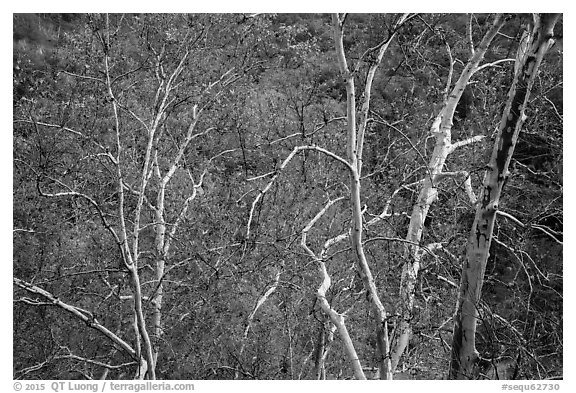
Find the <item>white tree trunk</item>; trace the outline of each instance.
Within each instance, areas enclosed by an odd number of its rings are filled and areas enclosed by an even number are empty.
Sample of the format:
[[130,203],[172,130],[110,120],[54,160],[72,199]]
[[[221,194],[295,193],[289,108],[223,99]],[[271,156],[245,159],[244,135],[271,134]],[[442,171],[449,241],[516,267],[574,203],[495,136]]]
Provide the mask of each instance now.
[[[408,345],[411,332],[410,321],[411,321],[414,302],[414,292],[422,255],[419,244],[422,238],[424,223],[431,205],[436,201],[438,192],[437,187],[447,158],[457,147],[465,144],[452,143],[451,134],[454,112],[463,92],[471,78],[478,69],[491,42],[504,23],[504,18],[498,14],[493,21],[491,26],[474,52],[471,57],[432,125],[429,133],[437,140],[416,202],[413,207],[404,248],[404,262],[402,270],[400,289],[400,318],[396,330],[398,338],[394,346],[392,356],[392,369],[395,370]],[[471,142],[481,139],[477,138],[469,141]]]
[[463,266],[453,334],[452,353],[449,377],[453,379],[476,379],[480,372],[480,356],[476,349],[475,338],[479,304],[484,275],[489,252],[496,215],[503,186],[509,174],[508,169],[518,137],[525,119],[524,111],[528,103],[531,89],[537,76],[539,66],[545,54],[553,43],[553,28],[560,14],[542,15],[535,15],[535,24],[532,32],[525,35],[525,39],[520,45],[517,56],[514,79],[508,95],[508,100],[499,127],[497,137],[484,179],[482,193],[479,198],[475,218],[468,241],[465,260]]

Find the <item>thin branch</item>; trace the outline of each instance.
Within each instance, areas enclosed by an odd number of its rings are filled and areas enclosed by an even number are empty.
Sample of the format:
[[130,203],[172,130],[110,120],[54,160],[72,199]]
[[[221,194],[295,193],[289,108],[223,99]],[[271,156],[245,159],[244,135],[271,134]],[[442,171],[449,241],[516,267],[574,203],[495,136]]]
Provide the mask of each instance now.
[[161,187],[165,188],[173,176],[190,142],[196,138],[204,135],[217,128],[213,127],[210,127],[201,132],[197,133],[193,133],[196,124],[198,120],[198,116],[194,110],[193,119],[189,126],[188,131],[186,138],[184,142],[180,147],[177,153],[175,158],[172,160],[172,164],[166,174],[163,178],[161,182]]
[[406,243],[415,246],[419,248],[420,252],[429,254],[435,258],[438,258],[432,251],[436,249],[442,249],[442,243],[432,243],[423,247],[419,243],[400,238],[393,238],[378,236],[365,240],[364,244],[375,241],[390,241]]
[[459,288],[459,286],[457,284],[450,280],[438,274],[434,274],[435,277],[441,281],[442,281],[455,288]]
[[[123,184],[123,189],[125,189],[131,193],[133,195],[137,197],[141,194],[136,190],[129,184],[124,181],[123,180],[122,186]],[[146,195],[144,195],[144,202],[146,203],[147,207],[154,211],[156,208],[150,201]]]
[[315,253],[307,246],[306,242],[308,233],[313,226],[327,211],[330,207],[341,200],[342,200],[346,197],[342,197],[344,196],[331,200],[325,205],[323,209],[319,211],[316,215],[305,227],[302,231],[301,246],[313,259],[318,259]]
[[551,238],[556,242],[561,245],[563,245],[563,241],[561,241],[552,234],[550,229],[540,225],[536,224],[531,224],[527,226],[527,225],[523,223],[518,219],[510,214],[502,211],[501,210],[497,210],[497,214],[507,218],[509,219],[518,225],[523,228],[527,227],[536,229],[542,232]]
[[166,255],[169,250],[171,242],[171,239],[175,238],[176,232],[180,224],[186,215],[190,202],[194,200],[197,196],[198,192],[202,185],[204,174],[203,174],[199,184],[194,184],[192,193],[183,203],[180,213],[170,231],[163,248],[163,251]]
[[[205,176],[207,175],[209,167],[213,160],[223,155],[238,150],[236,149],[229,149],[221,152],[210,158],[203,171],[198,182],[196,183],[193,178],[192,174],[188,168],[187,170],[193,187],[192,194],[186,198],[182,205],[180,212],[167,237],[163,250],[164,254],[167,254],[169,250],[171,242],[175,237],[180,224],[186,215],[190,204],[197,196],[200,192],[200,196],[203,193],[202,188]],[[209,132],[208,128],[205,132]]]
[[498,32],[497,34],[511,40],[516,40],[516,38],[512,36],[510,36],[501,32]]
[[449,59],[449,65],[450,63],[448,75],[444,92],[443,96],[444,98],[444,102],[446,102],[448,98],[448,94],[449,94],[453,76],[454,68],[454,60],[451,52],[451,48],[449,44],[443,35],[442,35]]
[[531,224],[530,227],[541,231],[550,237],[559,244],[563,245],[563,242],[556,238],[552,233],[553,231],[549,228],[536,224]]
[[478,67],[475,72],[478,72],[485,68],[492,67],[504,62],[513,62],[516,60],[512,58],[508,58],[506,59],[502,59],[489,63],[483,64],[483,65]]
[[434,178],[434,182],[435,184],[441,181],[445,178],[452,177],[464,177],[465,179],[463,184],[470,201],[473,205],[477,202],[477,198],[472,188],[471,182],[471,178],[469,172],[465,171],[455,171],[453,172],[444,172],[437,174]]
[[126,106],[121,104],[122,103],[117,102],[118,107],[123,110],[127,112],[129,114],[142,125],[147,132],[150,132],[149,127],[147,123],[139,116],[134,112]]
[[[368,125],[368,117],[372,91],[372,83],[377,70],[389,45],[396,33],[408,16],[409,14],[405,13],[395,23],[392,31],[386,39],[376,46],[367,50],[365,53],[373,53],[377,52],[375,58],[370,61],[370,65],[365,80],[363,95],[363,99],[359,115],[359,120],[358,133],[356,143],[356,149],[357,169],[360,176],[362,170],[363,154],[364,140],[366,129]],[[359,61],[355,73],[356,73],[360,65]]]
[[[251,178],[247,178],[246,181],[250,181],[259,180],[257,179],[263,178],[274,175],[278,171],[273,171],[260,175]],[[248,193],[252,191],[252,190],[248,192]],[[238,199],[241,200],[242,198]]]
[[354,169],[345,159],[323,148],[314,145],[310,146],[306,145],[307,146],[296,146],[282,163],[274,175],[265,187],[261,190],[252,203],[248,220],[247,225],[246,239],[249,239],[250,232],[256,206],[264,195],[272,186],[283,170],[297,153],[306,150],[314,150],[322,153],[344,164],[348,170],[353,171]]
[[404,137],[422,161],[426,169],[431,180],[432,178],[432,173],[430,172],[430,168],[428,167],[428,163],[422,154],[416,147],[408,136],[397,127],[387,121],[383,119],[377,114],[376,115],[381,119],[372,119],[372,122],[373,121],[380,124],[385,125],[399,133],[402,137]]
[[14,228],[13,231],[13,233],[20,232],[36,233],[38,232],[32,229],[18,228]]
[[327,203],[305,227],[302,231],[301,246],[314,261],[318,263],[320,274],[322,281],[317,290],[316,298],[321,308],[330,319],[333,324],[337,327],[340,337],[343,342],[345,351],[352,364],[355,376],[359,379],[366,379],[352,341],[346,327],[345,322],[344,315],[337,312],[333,309],[326,298],[326,294],[331,285],[331,280],[327,270],[326,265],[323,259],[316,256],[316,254],[310,249],[306,243],[308,233],[316,222],[323,216],[332,205],[345,197],[341,197]]
[[31,299],[27,297],[21,297],[23,298],[16,299],[12,302],[17,303],[23,303],[35,306],[43,306],[52,305],[52,303],[48,302],[38,301],[40,300]]
[[[41,282],[36,282],[36,285],[44,285],[68,277],[73,277],[85,275],[105,273],[125,273],[125,271],[118,269],[94,269],[96,270],[91,270],[75,272],[70,273],[62,274],[56,277],[40,281]],[[67,269],[68,271],[74,267]]]
[[[115,159],[116,169],[116,173],[118,181],[118,197],[119,201],[118,206],[118,213],[120,224],[120,236],[115,236],[117,237],[124,263],[128,266],[132,261],[132,257],[128,241],[127,229],[124,214],[124,184],[121,166],[122,148],[120,134],[120,123],[118,111],[118,104],[113,93],[110,78],[109,55],[108,57],[107,51],[104,60],[107,88],[107,92],[111,101],[114,117],[114,129],[116,148],[116,155]],[[108,25],[108,16],[106,13],[106,22]]]
[[119,75],[112,80],[111,83],[112,85],[122,78],[138,71],[144,68],[144,64],[146,63],[148,59],[145,59],[143,63],[138,67],[132,70],[130,70],[124,73]]
[[129,344],[99,323],[93,315],[87,315],[85,311],[64,302],[59,299],[51,293],[43,289],[25,281],[15,277],[13,277],[13,283],[17,286],[33,294],[39,295],[49,301],[53,305],[63,309],[84,322],[89,327],[93,328],[101,333],[114,343],[124,350],[128,355],[137,360],[136,352]]
[[[239,351],[238,360],[240,360],[244,352],[246,345],[249,332],[252,327],[253,321],[256,314],[258,310],[266,301],[276,290],[278,286],[281,273],[281,270],[279,269],[276,274],[274,281],[271,285],[258,299],[251,312],[246,319],[245,328],[243,333],[241,346]],[[241,365],[239,361],[235,373],[235,379],[238,379],[239,369]]]
[[57,73],[57,75],[61,73],[71,76],[79,78],[88,80],[95,81],[99,83],[105,84],[106,83],[104,80],[97,78],[85,75],[76,74],[74,73],[62,70]]
[[402,190],[408,190],[410,191],[409,187],[421,184],[425,180],[423,179],[418,180],[418,181],[408,184],[403,185],[396,189],[389,198],[386,203],[384,208],[381,213],[377,216],[373,218],[365,224],[368,227],[372,226],[384,218],[390,216],[389,209],[393,198]]
[[26,375],[32,372],[37,371],[49,365],[49,364],[52,359],[48,359],[38,364],[37,364],[14,372],[15,378],[16,379],[23,379],[25,375]]
[[114,164],[118,164],[117,163],[116,159],[110,154],[109,149],[101,144],[91,137],[87,136],[85,133],[75,130],[71,128],[60,125],[41,122],[34,120],[17,119],[12,122],[17,123],[24,123],[33,124],[36,126],[41,126],[49,128],[55,128],[59,130],[65,131],[69,133],[80,137],[91,142],[105,152],[105,154]]
[[563,121],[563,117],[559,112],[556,106],[548,97],[544,96],[543,97],[552,107],[553,108],[556,115],[560,121]]
[[[329,119],[322,123],[316,124],[314,130],[309,133],[305,134],[303,137],[304,139],[310,137],[319,131],[324,128],[329,124],[336,121],[346,120],[348,118],[344,117],[337,117]],[[302,132],[297,132],[278,139],[268,143],[271,145],[274,144],[279,143],[285,140],[296,137],[302,137]]]
[[510,251],[513,256],[517,259],[521,266],[526,276],[529,286],[530,289],[527,302],[527,308],[529,311],[530,307],[530,300],[532,297],[533,292],[533,288],[532,279],[526,267],[522,258],[518,257],[518,255],[516,255],[515,249],[512,247],[499,240],[498,237],[493,237],[492,240],[496,243],[500,245]]
[[132,362],[116,365],[112,365],[98,361],[82,357],[72,354],[66,355],[59,355],[54,357],[54,360],[66,359],[70,359],[77,360],[83,362],[88,363],[112,370],[116,370],[119,369],[138,364],[137,362]]
[[242,369],[236,370],[237,369],[230,366],[222,365],[221,365],[217,367],[217,369],[221,369],[233,371],[237,371],[248,377],[252,379],[256,379],[254,375],[249,372]]
[[392,28],[389,32],[388,36],[375,46],[369,48],[362,54],[358,60],[358,63],[353,72],[358,72],[363,59],[372,53],[378,52],[376,56],[377,60],[373,61],[379,63],[380,54],[385,52],[388,45],[392,40],[399,29],[409,20],[415,17],[418,14],[409,15],[409,13],[405,13],[397,19]]
[[498,210],[497,213],[498,214],[509,219],[518,225],[523,228],[525,228],[525,224],[523,224],[520,220],[508,213]]
[[[119,237],[116,232],[106,218],[104,212],[96,201],[87,195],[85,194],[74,191],[61,192],[53,193],[47,193],[43,192],[41,188],[39,183],[37,183],[37,189],[41,196],[48,197],[79,197],[84,199],[88,201],[96,210],[105,228],[108,230],[115,240],[118,246],[122,248],[122,243]],[[71,188],[60,182],[59,183],[66,187],[70,189]],[[127,259],[123,261],[127,264]]]
[[472,24],[473,14],[470,14],[469,19],[469,23],[468,21],[467,27],[468,43],[471,55],[471,57],[474,56],[475,52],[473,37]]
[[462,147],[482,140],[487,136],[483,135],[477,135],[451,144],[450,147],[449,154],[450,154],[455,150],[460,147]]
[[374,236],[376,237],[371,237],[371,238],[364,241],[364,244],[370,243],[376,241],[385,241],[400,242],[410,244],[418,247],[422,247],[419,243],[408,240],[401,238],[394,238],[379,236]]

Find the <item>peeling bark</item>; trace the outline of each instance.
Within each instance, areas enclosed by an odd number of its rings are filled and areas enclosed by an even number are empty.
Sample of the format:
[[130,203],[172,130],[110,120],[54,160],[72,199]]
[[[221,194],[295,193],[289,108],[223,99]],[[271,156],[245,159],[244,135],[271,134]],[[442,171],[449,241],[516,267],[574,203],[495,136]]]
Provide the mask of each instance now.
[[468,241],[465,260],[463,266],[453,334],[452,353],[449,376],[450,379],[475,379],[479,376],[481,359],[475,344],[475,338],[479,304],[483,282],[498,205],[505,181],[508,176],[508,169],[518,137],[525,119],[524,112],[528,103],[531,89],[537,76],[539,66],[544,56],[553,43],[553,28],[560,14],[536,14],[533,31],[524,35],[524,40],[519,47],[516,62],[514,79],[508,95],[508,101],[503,113],[492,155],[485,174],[482,192],[477,206],[475,218]]
[[480,63],[483,59],[490,44],[504,23],[506,18],[499,14],[494,19],[491,26],[469,60],[435,120],[430,130],[430,134],[436,138],[436,144],[427,168],[428,172],[425,178],[417,200],[413,208],[406,238],[407,242],[404,248],[404,262],[402,270],[400,289],[400,308],[401,316],[396,330],[397,340],[394,346],[392,356],[392,370],[395,370],[408,345],[411,332],[410,321],[411,321],[414,302],[414,292],[421,262],[420,243],[423,233],[424,223],[431,205],[436,201],[438,193],[437,184],[442,176],[445,163],[449,155],[458,147],[480,140],[482,138],[472,138],[468,140],[452,143],[451,136],[452,122],[457,105],[465,89],[471,78],[479,68]]

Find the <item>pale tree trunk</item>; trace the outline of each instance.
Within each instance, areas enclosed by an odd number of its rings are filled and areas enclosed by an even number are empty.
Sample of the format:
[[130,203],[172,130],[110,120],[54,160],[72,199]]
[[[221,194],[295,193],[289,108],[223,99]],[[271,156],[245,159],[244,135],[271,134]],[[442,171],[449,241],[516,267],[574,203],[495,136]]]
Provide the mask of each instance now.
[[[436,201],[438,193],[437,188],[441,179],[447,175],[443,170],[447,158],[458,147],[481,140],[484,136],[479,136],[453,143],[451,137],[452,123],[456,107],[464,90],[472,77],[478,69],[491,42],[506,20],[501,15],[496,15],[490,27],[476,49],[472,51],[471,57],[462,72],[453,89],[450,91],[451,80],[448,78],[446,93],[451,92],[447,96],[442,108],[436,117],[430,130],[430,135],[435,137],[436,143],[416,202],[413,207],[404,248],[404,262],[402,270],[400,289],[400,317],[395,332],[398,337],[392,350],[392,370],[395,370],[408,345],[411,332],[410,321],[411,321],[414,302],[414,292],[422,256],[420,243],[422,238],[424,223],[431,205]],[[468,177],[467,173],[456,173]],[[448,53],[451,58],[449,46]]]
[[475,218],[468,241],[465,260],[463,266],[453,334],[452,353],[449,376],[450,379],[476,379],[480,372],[480,357],[475,345],[475,336],[482,285],[491,242],[493,229],[503,186],[509,174],[508,169],[518,137],[525,119],[524,112],[528,103],[531,89],[537,76],[539,66],[544,56],[553,43],[553,30],[560,14],[534,14],[534,30],[526,35],[520,45],[516,61],[515,74],[505,107],[490,161],[484,178],[482,192],[479,198]]
[[[361,176],[364,135],[367,127],[372,81],[385,52],[397,31],[409,18],[408,14],[402,15],[395,24],[388,37],[376,46],[367,50],[361,57],[368,59],[369,68],[366,77],[363,98],[358,116],[358,126],[356,118],[355,75],[358,70],[351,71],[348,67],[343,44],[343,26],[345,17],[334,14],[332,18],[335,46],[341,75],[346,82],[347,100],[346,118],[347,124],[347,155],[346,159],[318,146],[296,146],[276,171],[250,179],[254,180],[271,175],[273,176],[257,195],[252,204],[248,220],[246,238],[249,238],[251,226],[256,206],[294,156],[300,152],[310,150],[318,151],[344,164],[348,170],[350,182],[350,200],[352,207],[352,226],[348,234],[342,234],[325,242],[323,249],[318,256],[306,245],[307,233],[324,213],[340,198],[330,201],[308,224],[302,231],[301,245],[312,259],[317,262],[322,282],[317,291],[317,300],[322,310],[328,317],[338,332],[355,377],[359,379],[366,379],[364,372],[345,323],[345,313],[339,313],[331,307],[326,298],[326,293],[332,283],[323,259],[328,249],[348,237],[356,256],[357,270],[367,292],[369,301],[374,313],[378,364],[378,374],[381,379],[392,379],[387,320],[387,313],[380,299],[364,250],[362,241],[363,217],[361,206]],[[372,225],[388,215],[387,208],[382,214],[365,225]]]
[[[166,255],[164,251],[166,231],[166,224],[164,221],[164,190],[162,189],[158,197],[156,214],[155,214],[157,224],[155,228],[156,233],[155,238],[156,253],[158,257],[156,264],[156,278],[157,282],[155,290],[155,295],[151,303],[153,308],[153,316],[152,321],[154,328],[154,333],[157,343],[159,343],[161,339],[163,331],[162,328],[162,311],[164,287],[163,282],[165,271],[165,261]],[[154,360],[156,366],[159,352],[159,347],[157,344],[154,349]]]
[[385,40],[374,48],[370,48],[364,55],[375,56],[370,64],[366,80],[361,108],[359,115],[359,124],[357,128],[356,119],[355,72],[351,72],[347,63],[343,42],[343,28],[345,17],[341,18],[338,14],[332,14],[332,20],[336,52],[341,75],[346,82],[347,102],[347,159],[350,166],[350,200],[352,207],[352,227],[350,231],[350,239],[352,248],[356,256],[357,266],[357,271],[367,292],[374,314],[374,319],[376,338],[379,375],[380,379],[392,379],[387,313],[380,299],[368,261],[365,254],[362,241],[363,227],[363,216],[361,206],[361,186],[360,179],[362,167],[362,157],[364,137],[368,120],[372,80],[386,50],[396,31],[408,18],[407,14],[402,15],[395,24],[392,34]]
[[[154,334],[158,343],[162,335],[161,314],[163,295],[163,280],[165,272],[165,260],[169,250],[170,242],[187,210],[190,200],[194,198],[201,184],[204,173],[199,184],[192,183],[192,195],[186,199],[180,213],[167,238],[167,224],[165,218],[165,191],[179,164],[190,141],[203,133],[193,134],[198,115],[196,106],[193,110],[192,120],[187,132],[186,140],[177,153],[167,172],[162,178],[157,161],[157,143],[161,136],[158,131],[164,118],[173,86],[182,72],[189,53],[188,49],[182,56],[178,64],[169,76],[163,78],[157,75],[158,83],[155,105],[157,111],[148,124],[134,113],[129,112],[146,130],[148,139],[144,156],[144,162],[140,175],[140,183],[138,189],[133,189],[124,183],[121,159],[122,147],[120,139],[120,123],[118,114],[119,104],[113,93],[110,72],[108,53],[105,53],[105,68],[107,87],[114,113],[117,151],[115,159],[118,181],[120,227],[121,231],[121,242],[125,264],[130,273],[133,290],[133,299],[136,321],[134,328],[137,338],[136,342],[143,345],[143,354],[146,361],[146,367],[140,369],[136,378],[143,378],[146,373],[150,379],[156,379],[156,362],[158,355],[158,346],[152,343],[146,324],[142,302],[143,297],[138,270],[140,251],[140,232],[147,226],[140,226],[146,208],[153,210],[155,221],[155,250],[158,257],[156,263],[156,275],[157,285],[150,298],[153,309],[152,321]],[[126,223],[124,205],[124,193],[127,189],[138,197],[133,218],[133,228],[130,236]],[[158,179],[160,184],[157,194],[155,207],[145,196],[153,173]],[[157,67],[161,67],[161,56],[157,56]]]
[[[152,344],[148,332],[142,304],[142,296],[140,280],[138,270],[138,245],[139,223],[139,212],[142,206],[146,181],[145,171],[142,172],[141,191],[136,209],[133,237],[129,236],[125,218],[124,203],[124,193],[125,187],[122,166],[122,148],[120,134],[119,106],[112,89],[112,84],[109,65],[110,57],[108,51],[110,47],[110,33],[109,18],[106,14],[106,31],[105,35],[100,36],[104,50],[104,61],[107,92],[109,96],[113,111],[115,124],[114,125],[116,148],[116,156],[113,161],[117,170],[118,191],[119,199],[118,213],[120,221],[120,237],[119,245],[122,251],[123,262],[129,273],[133,292],[132,296],[135,320],[135,334],[138,338],[136,343],[144,345],[143,354],[145,362],[141,361],[136,378],[143,379],[147,373],[150,379],[155,379],[155,368]],[[145,170],[148,167],[151,147],[150,141],[146,153]],[[139,344],[136,350],[138,355],[143,356]],[[149,131],[151,141],[153,138],[153,130]],[[130,238],[132,238],[132,251],[130,247]]]
[[[202,187],[210,162],[214,159],[228,151],[223,152],[211,158],[197,181],[188,169],[188,175],[190,179],[191,191],[182,204],[174,222],[170,223],[166,221],[166,189],[185,158],[185,152],[193,140],[212,131],[215,127],[211,127],[196,133],[196,128],[200,116],[208,104],[200,108],[195,104],[192,109],[191,120],[186,131],[186,137],[174,156],[169,162],[169,166],[165,173],[161,171],[158,162],[158,141],[161,135],[155,135],[166,115],[166,110],[173,94],[174,86],[183,71],[190,51],[186,50],[180,59],[178,64],[169,76],[162,78],[158,73],[157,78],[158,85],[154,107],[158,108],[156,115],[148,128],[148,142],[142,174],[141,186],[137,193],[139,198],[134,219],[135,223],[133,244],[134,249],[138,250],[139,233],[142,229],[139,224],[145,201],[145,191],[151,176],[155,176],[158,183],[158,188],[156,194],[156,204],[147,203],[147,207],[153,211],[154,219],[156,266],[155,272],[156,284],[154,291],[151,296],[152,314],[152,320],[156,342],[160,342],[163,334],[162,319],[162,312],[164,288],[164,278],[166,274],[166,261],[170,251],[171,241],[175,236],[180,224],[186,215],[190,204],[197,196]],[[238,77],[229,70],[207,88],[204,94],[217,85],[225,86],[236,81]],[[159,352],[159,346],[155,345],[153,351],[154,371]],[[162,56],[158,53],[156,67],[162,67]],[[138,255],[136,250],[133,255]]]

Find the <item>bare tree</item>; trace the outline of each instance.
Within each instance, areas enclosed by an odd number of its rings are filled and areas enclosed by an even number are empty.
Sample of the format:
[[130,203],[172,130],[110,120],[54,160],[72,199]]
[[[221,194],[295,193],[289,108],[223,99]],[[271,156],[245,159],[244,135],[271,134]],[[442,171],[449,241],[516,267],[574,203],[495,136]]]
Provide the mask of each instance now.
[[533,30],[525,33],[517,53],[514,79],[508,94],[508,98],[499,127],[491,158],[488,164],[476,210],[475,218],[468,241],[462,274],[453,334],[452,353],[449,377],[453,379],[476,379],[482,370],[483,361],[476,348],[476,330],[480,298],[496,215],[503,187],[509,175],[508,169],[520,131],[525,120],[525,110],[529,102],[530,92],[538,74],[538,69],[545,54],[554,42],[554,27],[560,14],[534,14],[534,23]]
[[[340,73],[346,84],[346,159],[320,146],[296,146],[274,173],[271,179],[253,201],[248,222],[248,236],[257,204],[268,191],[292,158],[298,153],[311,150],[322,153],[343,164],[349,176],[350,201],[352,209],[352,224],[349,232],[327,240],[319,253],[315,253],[307,244],[307,235],[314,225],[334,203],[342,199],[342,197],[329,201],[324,207],[303,229],[301,245],[312,259],[317,262],[322,282],[317,291],[317,302],[337,329],[352,368],[357,379],[366,379],[364,372],[345,323],[345,313],[340,313],[333,309],[326,298],[326,293],[331,285],[331,280],[325,263],[325,259],[330,248],[348,238],[355,256],[357,271],[368,294],[368,298],[375,315],[374,319],[379,375],[383,379],[392,379],[392,371],[390,361],[390,346],[388,334],[387,314],[378,292],[370,266],[365,254],[362,232],[365,225],[373,225],[387,215],[387,210],[381,216],[373,219],[368,223],[363,223],[363,212],[361,202],[361,179],[364,138],[369,122],[369,113],[373,79],[386,51],[398,30],[411,16],[407,14],[401,15],[395,22],[388,37],[375,46],[366,50],[360,59],[366,59],[368,66],[362,97],[361,107],[357,110],[356,87],[357,69],[351,70],[347,61],[343,43],[345,15],[333,14],[332,19],[333,35]],[[331,122],[336,119],[330,119],[324,126]],[[357,68],[363,63],[359,60]]]
[[[121,255],[121,266],[129,275],[131,294],[117,294],[119,300],[132,302],[134,323],[133,328],[136,341],[134,350],[139,363],[136,377],[155,379],[158,359],[164,332],[164,293],[168,273],[183,264],[175,261],[168,269],[165,263],[174,256],[172,246],[194,200],[203,194],[203,182],[214,160],[232,151],[223,149],[191,168],[189,153],[191,144],[213,132],[217,128],[209,125],[205,114],[214,108],[230,86],[241,79],[244,70],[233,66],[212,77],[202,85],[195,86],[191,67],[201,47],[210,39],[208,31],[209,19],[193,27],[182,29],[176,42],[170,37],[154,37],[149,33],[141,36],[141,44],[148,56],[132,69],[122,72],[117,70],[125,66],[120,48],[116,46],[117,36],[136,28],[130,23],[138,24],[141,19],[126,20],[124,16],[106,15],[92,16],[95,25],[94,34],[100,47],[94,76],[66,71],[61,72],[79,83],[90,84],[109,106],[111,128],[109,134],[99,139],[92,135],[91,130],[40,121],[31,115],[29,119],[18,119],[14,123],[27,123],[36,128],[60,132],[82,141],[91,141],[90,149],[80,160],[95,160],[112,177],[114,210],[90,195],[90,191],[78,191],[74,183],[70,184],[65,177],[53,178],[40,170],[36,171],[39,193],[46,198],[79,198],[88,202],[115,243]],[[150,101],[139,100],[138,78],[142,78],[152,86]],[[23,289],[32,291],[32,286],[18,285]],[[174,186],[175,178],[182,184]],[[179,118],[174,122],[175,111]],[[190,94],[193,89],[199,93]]]
[[[374,59],[371,63],[368,72],[364,90],[362,106],[359,115],[359,125],[357,125],[356,114],[356,99],[355,76],[348,66],[343,44],[343,32],[345,15],[332,14],[332,21],[334,32],[334,38],[340,71],[346,83],[347,103],[347,158],[350,165],[350,200],[352,207],[353,222],[350,231],[350,238],[352,247],[357,260],[357,270],[368,294],[375,316],[376,341],[378,350],[378,365],[381,379],[392,379],[392,369],[390,359],[390,346],[388,334],[388,328],[387,313],[380,299],[368,261],[365,254],[362,240],[363,226],[363,216],[361,202],[361,187],[360,180],[362,168],[362,156],[369,109],[372,81],[375,73],[394,34],[392,34],[377,46],[368,50]],[[403,14],[396,22],[392,31],[396,31],[408,17],[408,14]]]

